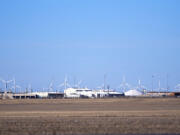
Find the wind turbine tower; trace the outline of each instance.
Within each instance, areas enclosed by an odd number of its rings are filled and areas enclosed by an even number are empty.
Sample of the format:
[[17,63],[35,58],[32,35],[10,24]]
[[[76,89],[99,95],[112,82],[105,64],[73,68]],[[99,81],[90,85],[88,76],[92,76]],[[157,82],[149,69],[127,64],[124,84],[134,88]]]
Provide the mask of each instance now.
[[161,84],[160,79],[158,83],[159,89],[159,93],[161,89]]
[[16,81],[14,77],[13,79],[14,89],[14,93],[16,93]]
[[7,93],[8,83],[9,85],[12,81],[13,83],[13,80],[5,80],[1,79],[2,83],[4,83],[5,87],[5,91],[3,92]]
[[107,75],[105,73],[104,75],[104,91],[106,88],[106,79]]
[[68,84],[68,80],[67,76],[65,76],[64,81],[63,83],[58,86],[59,87],[60,87],[64,86],[64,90],[65,90],[69,87],[72,87],[70,86],[72,85]]

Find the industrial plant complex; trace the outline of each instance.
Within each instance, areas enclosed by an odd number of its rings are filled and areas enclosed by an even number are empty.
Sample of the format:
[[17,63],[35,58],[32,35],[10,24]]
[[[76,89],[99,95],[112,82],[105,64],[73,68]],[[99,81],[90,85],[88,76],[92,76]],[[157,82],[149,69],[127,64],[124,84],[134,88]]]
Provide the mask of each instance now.
[[121,85],[120,84],[121,90],[121,91],[116,90],[114,89],[110,89],[109,86],[104,83],[103,87],[95,89],[90,89],[86,87],[80,87],[79,83],[73,87],[69,84],[68,83],[66,76],[63,84],[59,85],[65,87],[59,91],[53,89],[52,85],[54,84],[50,82],[49,88],[45,89],[44,90],[44,87],[42,91],[33,90],[30,86],[24,90],[18,85],[16,83],[15,79],[10,80],[6,81],[2,79],[1,80],[2,84],[4,84],[4,90],[2,87],[0,90],[0,99],[32,99],[41,98],[39,99],[50,98],[111,98],[130,97],[180,97],[180,91],[178,91],[179,85],[175,86],[176,90],[172,91],[168,91],[168,89],[162,91],[159,85],[159,89],[155,90],[149,90],[141,84],[140,79],[138,82],[138,86],[135,88],[128,88],[129,84],[125,82],[124,78],[123,81]]

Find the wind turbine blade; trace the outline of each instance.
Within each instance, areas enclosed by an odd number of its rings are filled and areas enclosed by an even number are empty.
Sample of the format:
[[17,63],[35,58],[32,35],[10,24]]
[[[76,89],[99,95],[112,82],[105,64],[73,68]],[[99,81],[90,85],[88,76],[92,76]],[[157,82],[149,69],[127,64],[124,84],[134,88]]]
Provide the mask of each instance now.
[[64,83],[63,83],[59,85],[57,86],[59,87],[63,87],[64,85]]
[[81,79],[78,83],[79,86],[82,82],[82,81]]
[[17,88],[21,88],[21,86],[17,85],[16,86]]
[[53,81],[52,80],[49,86],[49,89],[52,90],[53,85]]
[[5,83],[10,83],[14,81],[12,80],[10,80]]
[[4,83],[6,83],[6,81],[2,79],[0,80]]
[[71,85],[67,83],[66,85],[69,87],[71,87]]

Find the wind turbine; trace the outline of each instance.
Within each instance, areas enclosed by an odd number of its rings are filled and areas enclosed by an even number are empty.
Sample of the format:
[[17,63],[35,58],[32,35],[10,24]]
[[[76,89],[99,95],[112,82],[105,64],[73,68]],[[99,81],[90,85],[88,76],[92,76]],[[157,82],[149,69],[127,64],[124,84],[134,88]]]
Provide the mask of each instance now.
[[16,85],[17,86],[15,87],[19,89],[19,93],[22,93],[22,87],[18,85]]
[[53,82],[52,80],[48,88],[49,92],[51,91],[52,93],[53,89]]
[[30,83],[28,86],[28,92],[32,93],[32,87]]
[[13,84],[12,89],[14,89],[14,93],[16,93],[16,87],[17,89],[16,82],[15,78],[13,78]]
[[126,84],[126,79],[124,75],[122,81],[122,82],[119,86],[119,88],[124,92],[128,89],[132,87],[127,83]]
[[16,81],[14,77],[12,81],[13,81],[13,84],[12,89],[14,89],[14,93],[18,92],[17,91],[16,87],[17,89],[18,87],[20,94],[22,91],[22,87],[16,84]]
[[159,79],[158,84],[159,89],[158,87],[160,93],[161,89],[161,83]]
[[104,74],[104,80],[103,84],[100,84],[102,85],[97,87],[97,88],[102,90],[106,90],[106,82],[107,74]]
[[143,85],[141,84],[141,80],[139,78],[138,82],[138,86],[136,88],[137,90],[145,92],[145,91],[147,88]]
[[14,93],[16,93],[16,82],[15,78],[13,78],[14,88]]
[[80,84],[82,83],[82,80],[79,80],[77,84],[76,83],[75,88],[80,88]]
[[108,75],[104,74],[104,90],[106,90],[106,80],[107,76]]
[[68,84],[68,80],[67,76],[65,76],[64,81],[62,84],[58,85],[58,87],[63,87],[64,85],[64,89],[65,91],[68,87],[72,87],[70,86],[72,85]]
[[136,88],[137,90],[141,90],[142,89],[141,84],[141,80],[139,78],[138,82],[138,86]]
[[9,85],[12,81],[13,83],[13,80],[6,80],[0,79],[3,84],[4,82],[5,87],[5,91],[3,92],[7,93],[8,83]]
[[[157,74],[155,74],[151,77],[153,77],[152,80],[152,90],[159,92],[160,92],[165,89],[161,87],[161,76]],[[158,82],[157,83],[157,88],[153,88],[153,78],[156,77]]]
[[14,89],[14,93],[16,93],[16,88],[19,88],[21,92],[21,86],[17,85],[16,82],[15,78],[13,78],[13,84],[12,89]]

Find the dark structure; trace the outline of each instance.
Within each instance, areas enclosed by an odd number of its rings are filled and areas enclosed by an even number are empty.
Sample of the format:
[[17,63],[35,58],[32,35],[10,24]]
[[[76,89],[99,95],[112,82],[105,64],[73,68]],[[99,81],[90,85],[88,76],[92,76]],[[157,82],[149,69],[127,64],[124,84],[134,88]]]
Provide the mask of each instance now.
[[48,93],[48,98],[63,98],[64,97],[64,93]]

